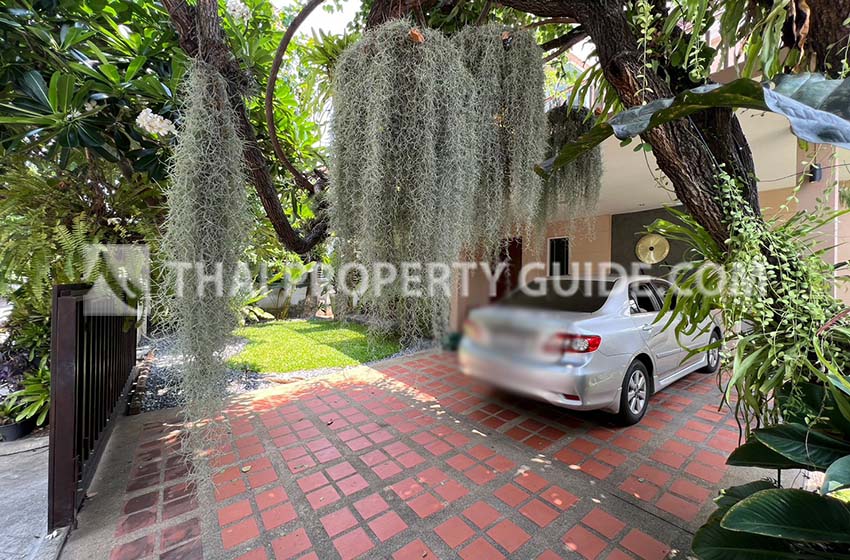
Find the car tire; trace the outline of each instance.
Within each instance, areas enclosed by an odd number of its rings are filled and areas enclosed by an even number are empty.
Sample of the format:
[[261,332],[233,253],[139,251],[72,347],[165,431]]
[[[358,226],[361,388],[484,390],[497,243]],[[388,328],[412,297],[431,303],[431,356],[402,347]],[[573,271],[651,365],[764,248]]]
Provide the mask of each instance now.
[[[718,372],[720,365],[720,349],[719,346],[716,348],[712,348],[706,351],[707,364],[698,370],[701,373],[712,374]],[[715,330],[711,333],[709,345],[713,345],[721,340],[719,333]]]
[[621,423],[625,425],[632,425],[638,423],[647,411],[650,394],[650,375],[646,366],[641,361],[633,361],[629,367],[624,378],[621,392],[620,405],[618,416]]

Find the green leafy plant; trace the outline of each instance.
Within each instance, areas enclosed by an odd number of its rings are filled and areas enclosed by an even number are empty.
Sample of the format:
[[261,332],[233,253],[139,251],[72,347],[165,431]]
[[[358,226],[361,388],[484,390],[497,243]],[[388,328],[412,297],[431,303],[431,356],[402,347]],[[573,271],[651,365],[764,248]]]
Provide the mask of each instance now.
[[721,172],[718,188],[733,234],[723,249],[688,215],[674,211],[676,221],[658,220],[648,229],[689,244],[691,262],[676,272],[677,291],[668,294],[660,318],[679,335],[693,332],[704,319],[721,311],[727,340],[735,343],[730,361],[731,373],[724,388],[727,402],[734,403],[736,415],[747,438],[726,460],[729,465],[781,470],[796,469],[825,472],[825,479],[818,493],[791,488],[778,488],[776,483],[762,481],[728,489],[716,500],[718,509],[694,537],[693,550],[701,560],[729,560],[757,558],[839,558],[850,553],[850,506],[848,462],[850,458],[850,383],[846,375],[850,345],[850,330],[839,302],[833,296],[833,268],[822,259],[822,251],[814,250],[817,229],[844,213],[821,210],[796,214],[787,220],[765,223],[750,219],[736,182]]
[[287,268],[280,272],[269,279],[264,285],[256,286],[246,293],[241,301],[237,304],[239,311],[239,325],[244,327],[247,324],[256,323],[275,319],[275,316],[263,309],[258,304],[270,294],[270,286],[281,280],[287,273]]
[[8,407],[7,412],[17,423],[34,417],[37,426],[43,425],[47,418],[50,407],[50,371],[46,356],[40,360],[36,370],[28,373],[24,376],[21,389],[8,395],[5,403]]
[[[660,319],[678,332],[692,334],[706,318],[721,310],[725,333],[735,348],[731,361],[732,375],[724,389],[728,400],[734,392],[734,406],[744,430],[780,422],[783,410],[773,404],[773,396],[780,388],[817,379],[824,383],[836,399],[850,412],[850,404],[846,405],[850,389],[838,381],[847,363],[850,339],[841,339],[843,329],[818,336],[819,328],[842,309],[833,293],[833,268],[821,257],[824,249],[816,250],[818,229],[847,211],[798,212],[785,221],[763,222],[751,219],[750,208],[741,200],[740,188],[730,176],[720,173],[718,188],[733,234],[722,249],[694,219],[675,211],[679,223],[657,220],[648,230],[685,242],[690,246],[687,265],[676,270],[677,294],[668,293]],[[834,363],[835,372],[828,369],[827,363]],[[770,259],[765,253],[765,247],[770,248]]]
[[0,402],[0,425],[7,425],[15,423],[14,414],[14,410],[4,401]]
[[[693,551],[701,560],[767,558],[801,558],[805,559],[844,558],[850,551],[850,425],[850,418],[842,416],[830,394],[821,384],[804,383],[794,389],[805,393],[787,412],[789,422],[754,430],[746,442],[731,453],[727,461],[730,465],[780,470],[801,469],[823,472],[823,481],[816,492],[792,488],[780,488],[772,481],[760,481],[724,490],[716,500],[718,508],[694,537]],[[785,402],[792,397],[790,388],[782,388]],[[814,426],[808,426],[796,420],[814,420]]]
[[272,314],[267,312],[258,305],[269,293],[267,288],[253,289],[250,294],[239,303],[239,326],[271,320],[275,318]]

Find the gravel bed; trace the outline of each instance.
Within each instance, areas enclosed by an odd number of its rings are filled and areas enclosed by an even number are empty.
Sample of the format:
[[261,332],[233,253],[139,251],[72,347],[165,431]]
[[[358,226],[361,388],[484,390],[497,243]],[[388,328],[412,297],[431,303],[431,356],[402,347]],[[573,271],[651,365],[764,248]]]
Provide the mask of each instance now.
[[[150,341],[146,347],[140,349],[144,355],[150,349],[156,353],[147,381],[146,392],[142,401],[142,411],[148,411],[181,406],[185,403],[180,384],[182,358],[174,349],[173,339],[159,339],[154,341]],[[271,386],[267,376],[256,372],[232,369],[227,369],[226,386],[222,388],[222,398]],[[248,342],[243,339],[234,338],[232,343],[228,345],[225,351],[225,359],[239,353]]]
[[[165,339],[149,340],[145,346],[140,346],[139,350],[144,356],[150,349],[156,353],[147,381],[146,391],[142,401],[142,411],[149,411],[180,406],[185,403],[180,386],[181,364],[182,358],[174,349],[173,339]],[[283,373],[260,373],[247,370],[227,369],[226,386],[222,388],[222,398],[270,387],[276,384],[283,384],[337,373],[357,366],[343,366],[294,371]],[[371,365],[379,362],[404,356],[432,347],[432,344],[421,344],[414,347],[404,349],[392,356],[364,364]],[[224,354],[226,359],[240,353],[247,343],[247,340],[235,337],[227,347]]]

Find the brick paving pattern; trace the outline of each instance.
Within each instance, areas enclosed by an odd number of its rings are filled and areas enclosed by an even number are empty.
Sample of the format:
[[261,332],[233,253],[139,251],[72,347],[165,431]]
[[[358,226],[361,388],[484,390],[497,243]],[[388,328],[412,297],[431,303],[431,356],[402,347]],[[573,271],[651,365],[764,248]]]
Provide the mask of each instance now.
[[677,551],[686,552],[693,532],[713,508],[711,500],[728,474],[724,456],[737,444],[738,432],[730,413],[717,411],[719,396],[714,376],[693,374],[651,398],[650,410],[639,425],[620,429],[605,414],[577,414],[501,393],[459,373],[454,353],[431,352],[392,362],[374,371],[366,368],[293,385],[234,402],[228,410],[232,440],[214,455],[214,487],[198,490],[187,480],[187,468],[179,454],[180,427],[159,421],[146,424],[136,450],[119,521],[114,530],[110,560],[223,558],[243,560],[357,558],[425,559],[430,558],[496,559],[505,557],[547,559],[559,558],[660,560]]

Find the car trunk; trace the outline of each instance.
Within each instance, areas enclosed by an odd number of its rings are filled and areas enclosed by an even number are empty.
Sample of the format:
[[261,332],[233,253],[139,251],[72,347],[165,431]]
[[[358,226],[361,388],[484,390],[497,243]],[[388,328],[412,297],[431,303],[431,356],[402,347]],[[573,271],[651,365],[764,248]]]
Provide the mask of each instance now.
[[[480,333],[475,342],[479,345],[496,353],[512,357],[518,357],[541,362],[560,362],[562,357],[545,351],[546,344],[557,333],[583,334],[588,332],[595,318],[594,313],[551,311],[496,305],[476,310],[470,316],[470,321],[480,329]],[[586,360],[588,356],[578,354],[566,358],[580,363]]]

